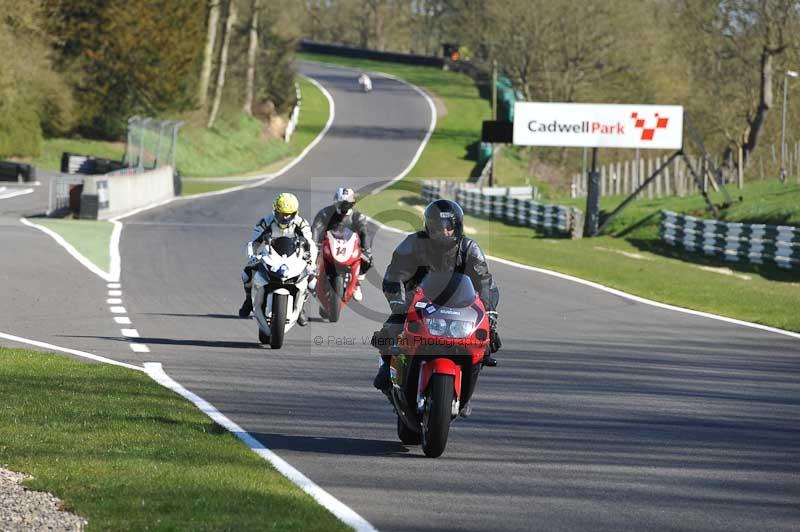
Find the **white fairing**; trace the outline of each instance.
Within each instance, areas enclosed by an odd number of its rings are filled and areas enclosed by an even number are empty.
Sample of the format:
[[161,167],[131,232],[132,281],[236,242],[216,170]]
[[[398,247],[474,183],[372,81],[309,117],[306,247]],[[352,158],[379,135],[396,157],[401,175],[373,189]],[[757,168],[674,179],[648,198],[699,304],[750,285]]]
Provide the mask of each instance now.
[[341,263],[345,263],[352,257],[358,257],[360,254],[360,247],[358,244],[358,236],[350,231],[348,240],[336,238],[330,230],[326,235],[333,259],[337,262]]
[[287,288],[278,288],[273,292],[265,290],[269,282],[258,269],[255,273],[251,290],[254,316],[260,329],[268,336],[271,331],[270,326],[272,311],[273,294],[286,294],[288,299],[285,331],[288,332],[295,324],[308,294],[308,279],[307,262],[302,257],[302,248],[287,256],[279,255],[272,247],[268,247],[264,250],[266,254],[261,256],[261,261],[266,269],[271,272],[279,272],[283,270],[279,277],[286,280],[298,277],[297,281],[293,283],[298,290],[296,299]]

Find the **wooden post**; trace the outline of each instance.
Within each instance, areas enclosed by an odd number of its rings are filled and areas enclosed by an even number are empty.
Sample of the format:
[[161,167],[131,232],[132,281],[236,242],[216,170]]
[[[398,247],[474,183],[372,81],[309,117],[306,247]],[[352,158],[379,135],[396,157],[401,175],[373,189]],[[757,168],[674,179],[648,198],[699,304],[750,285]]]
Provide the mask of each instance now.
[[630,168],[630,161],[626,160],[624,164],[623,190],[623,194],[630,194],[629,190]]
[[[655,197],[661,197],[662,187],[662,174],[660,173],[655,180]],[[661,157],[657,156],[655,160],[655,168],[659,168],[661,165]]]
[[670,169],[668,165],[663,171],[664,175],[665,196],[669,196],[673,194],[671,194],[670,179]]
[[[644,175],[645,181],[652,174],[653,170],[653,161],[650,157],[647,160],[647,171]],[[647,195],[648,199],[653,199],[653,182],[651,181],[647,186]]]
[[743,148],[741,144],[738,147],[738,189],[742,189],[744,185],[743,180],[744,175],[743,174]]
[[601,178],[601,197],[606,196],[607,194],[607,175],[606,166],[604,165],[600,168]]

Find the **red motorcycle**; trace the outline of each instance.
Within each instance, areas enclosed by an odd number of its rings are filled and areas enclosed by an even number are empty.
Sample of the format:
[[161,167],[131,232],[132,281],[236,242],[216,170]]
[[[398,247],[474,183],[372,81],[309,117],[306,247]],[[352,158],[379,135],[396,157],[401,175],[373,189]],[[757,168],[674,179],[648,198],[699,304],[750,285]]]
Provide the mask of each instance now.
[[359,238],[352,230],[344,226],[337,226],[327,231],[318,260],[318,280],[316,288],[316,295],[320,303],[320,315],[332,322],[337,322],[342,308],[352,297],[357,285],[361,266],[361,250]]
[[461,273],[428,273],[415,290],[402,332],[393,348],[390,370],[393,387],[387,394],[397,414],[397,433],[402,442],[409,445],[421,444],[426,456],[435,458],[443,453],[447,442],[450,424],[462,411],[472,396],[489,342],[489,321],[484,307],[469,278]]

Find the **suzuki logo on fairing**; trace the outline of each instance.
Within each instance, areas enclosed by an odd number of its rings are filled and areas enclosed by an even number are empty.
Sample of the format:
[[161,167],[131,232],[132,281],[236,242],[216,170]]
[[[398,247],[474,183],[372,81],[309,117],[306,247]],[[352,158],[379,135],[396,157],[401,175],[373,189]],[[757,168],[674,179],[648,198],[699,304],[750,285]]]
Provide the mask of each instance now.
[[641,140],[653,140],[656,129],[664,129],[668,126],[669,117],[662,117],[657,113],[654,114],[655,120],[655,126],[650,128],[646,127],[646,123],[645,119],[639,117],[637,112],[632,112],[631,117],[634,121],[634,127],[642,130]]

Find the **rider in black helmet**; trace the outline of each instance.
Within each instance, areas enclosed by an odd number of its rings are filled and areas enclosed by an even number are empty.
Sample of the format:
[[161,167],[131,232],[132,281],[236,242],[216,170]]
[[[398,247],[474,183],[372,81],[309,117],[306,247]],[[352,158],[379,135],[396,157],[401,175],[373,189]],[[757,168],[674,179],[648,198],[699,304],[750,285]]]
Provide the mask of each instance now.
[[[382,391],[390,388],[388,347],[392,344],[386,339],[394,339],[401,332],[413,291],[427,272],[462,272],[471,279],[474,287],[486,309],[490,319],[491,335],[490,349],[493,354],[502,346],[497,332],[497,306],[499,299],[499,292],[489,271],[485,256],[478,244],[463,234],[463,211],[457,203],[449,200],[440,199],[430,203],[424,211],[425,229],[405,238],[395,250],[383,279],[383,291],[393,313],[373,339],[373,343],[381,352],[382,363],[374,381],[374,386]],[[488,352],[484,360],[485,365],[497,365],[495,361]]]

